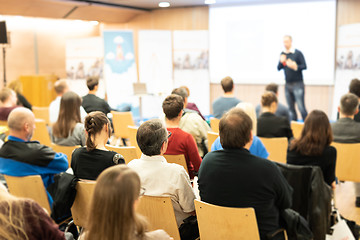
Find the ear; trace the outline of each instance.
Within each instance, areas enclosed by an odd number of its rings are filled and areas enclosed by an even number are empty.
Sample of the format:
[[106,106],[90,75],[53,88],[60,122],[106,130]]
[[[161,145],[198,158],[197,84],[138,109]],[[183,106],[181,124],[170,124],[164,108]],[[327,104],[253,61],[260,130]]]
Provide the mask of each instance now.
[[179,113],[178,117],[181,116],[182,116],[183,112],[183,111],[182,109]]
[[165,153],[167,149],[168,145],[168,140],[167,140],[165,141],[164,141],[160,150],[160,153],[161,155]]
[[[338,109],[338,113],[340,113],[340,106],[338,106],[337,111]],[[355,112],[355,114],[356,114],[356,113]]]
[[359,113],[359,108],[357,108],[354,114],[355,115]]

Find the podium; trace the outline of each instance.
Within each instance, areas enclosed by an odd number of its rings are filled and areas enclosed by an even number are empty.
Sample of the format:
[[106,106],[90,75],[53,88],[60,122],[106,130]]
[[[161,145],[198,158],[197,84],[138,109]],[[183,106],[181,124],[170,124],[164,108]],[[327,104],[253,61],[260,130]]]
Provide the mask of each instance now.
[[33,106],[44,107],[48,107],[51,102],[56,98],[56,94],[54,88],[54,84],[57,80],[57,77],[54,75],[28,75],[26,76],[20,76],[19,78],[23,86],[23,94],[26,98]]

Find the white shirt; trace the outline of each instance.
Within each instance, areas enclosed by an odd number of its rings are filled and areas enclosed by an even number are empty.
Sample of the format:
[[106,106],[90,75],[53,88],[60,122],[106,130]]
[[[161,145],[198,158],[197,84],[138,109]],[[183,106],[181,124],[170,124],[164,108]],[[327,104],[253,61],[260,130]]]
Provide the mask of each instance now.
[[[55,100],[50,103],[49,108],[49,115],[50,123],[52,124],[56,122],[58,118],[60,108],[61,96],[57,96]],[[80,109],[81,121],[84,122],[84,120],[87,114],[85,110],[84,110],[82,106],[80,106]]]
[[184,219],[191,215],[188,213],[195,211],[194,201],[196,197],[190,182],[190,179],[188,174],[182,166],[172,163],[168,163],[164,157],[159,155],[150,157],[142,154],[141,158],[133,160],[127,165],[139,174],[141,180],[141,184],[145,189],[145,195],[154,196],[167,196],[171,198],[174,209],[176,220],[179,227],[182,224]]

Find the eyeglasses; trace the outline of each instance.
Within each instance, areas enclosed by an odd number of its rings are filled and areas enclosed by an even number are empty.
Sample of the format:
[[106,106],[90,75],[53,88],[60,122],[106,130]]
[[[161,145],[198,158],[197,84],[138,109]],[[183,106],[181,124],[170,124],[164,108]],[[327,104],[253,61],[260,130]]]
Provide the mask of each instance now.
[[173,134],[169,131],[168,130],[168,134],[167,138],[171,138],[169,137]]
[[140,188],[140,192],[139,196],[143,196],[145,193],[146,189],[143,187]]

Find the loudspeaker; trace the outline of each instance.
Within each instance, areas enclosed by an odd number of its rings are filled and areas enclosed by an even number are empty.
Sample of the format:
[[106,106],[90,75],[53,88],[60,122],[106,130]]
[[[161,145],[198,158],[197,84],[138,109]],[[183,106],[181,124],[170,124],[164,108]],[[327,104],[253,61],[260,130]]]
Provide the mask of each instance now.
[[1,21],[0,24],[0,44],[7,44],[8,42],[7,36],[6,23],[5,21]]

